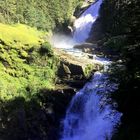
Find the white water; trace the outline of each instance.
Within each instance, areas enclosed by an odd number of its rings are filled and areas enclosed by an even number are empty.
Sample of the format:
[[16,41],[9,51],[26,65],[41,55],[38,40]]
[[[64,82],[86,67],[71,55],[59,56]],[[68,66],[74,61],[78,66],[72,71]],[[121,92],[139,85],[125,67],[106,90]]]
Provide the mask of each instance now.
[[[82,89],[78,92],[76,94],[73,98],[68,109],[67,108],[66,116],[63,122],[64,131],[63,131],[62,135],[61,140],[111,140],[112,136],[115,132],[117,127],[120,123],[120,118],[123,115],[116,110],[117,104],[117,103],[113,101],[110,97],[110,96],[118,87],[118,85],[109,81],[109,77],[107,73],[108,66],[112,63],[108,60],[103,58],[100,58],[95,55],[95,60],[104,65],[104,72],[96,72],[93,77],[91,81],[85,85],[83,89]],[[74,35],[74,39],[79,42],[83,42],[87,38],[92,25],[95,21],[98,15],[99,9],[102,2],[102,0],[99,0],[96,4],[91,6],[90,8],[86,10],[80,18],[75,24],[76,30]],[[86,17],[90,17],[89,19]]]
[[85,41],[88,37],[91,30],[93,24],[96,20],[98,16],[100,7],[102,3],[102,0],[98,0],[96,3],[91,6],[82,14],[80,18],[76,20],[74,25],[75,29],[74,36],[74,40],[75,40],[80,43],[86,42]]
[[83,89],[82,89],[76,94],[72,100],[70,105],[67,111],[65,120],[64,121],[64,130],[63,135],[61,140],[111,140],[111,138],[117,126],[119,125],[120,121],[121,113],[117,112],[116,110],[117,104],[111,100],[110,95],[113,91],[117,89],[117,84],[112,83],[108,81],[108,76],[105,74],[98,72],[96,72],[93,77],[92,81],[86,84]]

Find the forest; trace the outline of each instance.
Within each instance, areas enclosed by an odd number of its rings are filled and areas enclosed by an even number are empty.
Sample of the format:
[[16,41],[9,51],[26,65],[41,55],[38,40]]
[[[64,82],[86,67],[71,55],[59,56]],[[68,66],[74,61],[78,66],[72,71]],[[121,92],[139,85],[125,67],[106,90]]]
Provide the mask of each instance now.
[[55,27],[68,22],[74,11],[75,7],[79,5],[80,1],[76,0],[50,0],[52,1],[46,0],[37,1],[35,0],[1,0],[0,3],[0,14],[1,12],[0,18],[0,22],[5,23],[21,23],[29,25],[33,27],[37,27],[39,29],[46,30],[48,31],[54,29]]

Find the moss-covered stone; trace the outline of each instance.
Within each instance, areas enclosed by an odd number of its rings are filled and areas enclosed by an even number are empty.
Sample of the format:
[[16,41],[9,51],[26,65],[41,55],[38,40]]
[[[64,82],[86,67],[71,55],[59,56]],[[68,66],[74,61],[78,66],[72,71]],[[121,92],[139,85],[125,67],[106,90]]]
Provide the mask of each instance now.
[[86,66],[84,69],[85,78],[86,76],[87,78],[91,76],[94,68],[96,67],[92,64],[89,64],[87,65]]

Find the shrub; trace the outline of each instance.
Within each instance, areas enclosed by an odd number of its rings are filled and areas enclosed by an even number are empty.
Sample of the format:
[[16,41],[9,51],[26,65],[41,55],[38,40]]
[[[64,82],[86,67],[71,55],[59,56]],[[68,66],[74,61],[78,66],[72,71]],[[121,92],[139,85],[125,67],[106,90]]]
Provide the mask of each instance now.
[[39,51],[41,55],[46,55],[50,57],[54,56],[53,55],[53,51],[51,46],[50,43],[46,42],[42,44],[40,48],[40,51]]

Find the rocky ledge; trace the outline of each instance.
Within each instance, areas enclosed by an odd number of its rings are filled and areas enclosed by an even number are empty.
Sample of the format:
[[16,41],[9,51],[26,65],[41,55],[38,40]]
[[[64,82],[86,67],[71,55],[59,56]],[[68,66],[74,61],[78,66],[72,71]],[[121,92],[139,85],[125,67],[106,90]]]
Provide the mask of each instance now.
[[99,70],[103,68],[102,67],[100,63],[94,62],[92,56],[90,59],[90,54],[81,52],[76,53],[76,49],[75,51],[70,53],[68,50],[68,52],[64,50],[55,48],[54,51],[56,53],[54,54],[58,56],[60,60],[60,64],[58,70],[58,77],[57,84],[65,84],[73,88],[79,89],[83,87],[83,86],[91,76],[94,72]]

